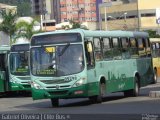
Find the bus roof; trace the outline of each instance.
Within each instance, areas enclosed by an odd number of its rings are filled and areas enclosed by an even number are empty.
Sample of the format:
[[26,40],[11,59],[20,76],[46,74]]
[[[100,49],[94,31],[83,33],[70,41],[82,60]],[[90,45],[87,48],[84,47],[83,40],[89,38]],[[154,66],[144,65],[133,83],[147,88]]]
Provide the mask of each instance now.
[[97,31],[99,30],[94,31],[90,30],[76,29],[73,29],[69,30],[64,30],[56,31],[48,32],[40,33],[33,36],[45,35],[50,34],[65,33],[77,33],[77,32],[82,34],[87,37],[92,36],[92,37],[99,36],[112,36],[110,37],[115,36],[113,37],[117,36],[121,36],[119,37],[124,36],[124,37],[127,36],[132,36],[133,38],[133,32],[127,31],[115,30],[117,31]]
[[135,31],[133,33],[135,38],[136,37],[149,37],[149,34],[146,32],[141,32]]
[[160,38],[150,38],[150,42],[160,42]]
[[120,30],[108,31],[102,31],[98,30],[94,31],[90,30],[78,29],[72,29],[70,30],[64,30],[58,31],[48,32],[40,33],[33,36],[37,36],[46,35],[52,34],[67,33],[80,33],[82,36],[87,37],[104,37],[102,36],[109,37],[132,37],[137,36],[135,37],[141,36],[148,37],[148,33],[142,32],[124,31]]

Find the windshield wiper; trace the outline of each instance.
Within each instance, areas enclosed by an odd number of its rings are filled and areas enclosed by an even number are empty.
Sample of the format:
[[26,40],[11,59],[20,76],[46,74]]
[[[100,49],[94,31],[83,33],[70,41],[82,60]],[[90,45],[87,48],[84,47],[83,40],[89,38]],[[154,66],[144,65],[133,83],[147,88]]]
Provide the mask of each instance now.
[[62,56],[67,49],[70,45],[70,43],[67,43],[67,44],[58,55],[61,56]]

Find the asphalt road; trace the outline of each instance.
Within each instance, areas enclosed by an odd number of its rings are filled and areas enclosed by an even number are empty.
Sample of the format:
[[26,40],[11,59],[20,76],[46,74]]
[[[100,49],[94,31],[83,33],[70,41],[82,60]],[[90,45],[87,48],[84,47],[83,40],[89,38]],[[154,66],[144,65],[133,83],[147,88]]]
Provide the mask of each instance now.
[[[135,97],[125,97],[124,98],[123,93],[115,93],[107,95],[103,100],[103,103],[99,104],[91,104],[91,103],[87,98],[83,99],[65,99],[60,100],[60,106],[57,108],[52,108],[50,100],[41,100],[33,101],[31,97],[29,97],[17,95],[11,97],[1,96],[0,101],[0,111],[1,115],[10,113],[21,114],[38,114],[49,115],[49,119],[53,118],[54,116],[54,120],[57,116],[57,120],[61,120],[61,116],[63,118],[63,115],[67,115],[64,118],[67,119],[71,119],[72,118],[76,119],[81,118],[88,120],[92,118],[97,119],[103,119],[107,117],[110,120],[117,118],[123,118],[121,119],[127,118],[127,120],[128,120],[129,117],[134,120],[136,119],[138,120],[147,117],[145,118],[152,117],[158,117],[154,120],[159,120],[160,118],[160,98],[150,98],[149,96],[149,92],[152,91],[160,91],[160,78],[157,84],[153,84],[143,88],[141,88],[140,95],[141,96]],[[45,116],[40,116],[45,118],[47,117]],[[55,114],[52,117],[51,114]],[[2,118],[4,116],[0,116],[2,120]],[[146,120],[148,119],[144,119],[142,120]],[[151,120],[153,119],[149,119],[147,120]]]

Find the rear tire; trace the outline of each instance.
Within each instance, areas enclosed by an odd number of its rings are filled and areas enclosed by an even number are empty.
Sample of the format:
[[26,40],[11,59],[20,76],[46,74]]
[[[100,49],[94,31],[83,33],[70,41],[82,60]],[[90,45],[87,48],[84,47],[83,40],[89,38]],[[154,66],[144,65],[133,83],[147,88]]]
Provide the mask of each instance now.
[[53,98],[51,98],[51,101],[52,107],[58,107],[59,105],[59,99]]

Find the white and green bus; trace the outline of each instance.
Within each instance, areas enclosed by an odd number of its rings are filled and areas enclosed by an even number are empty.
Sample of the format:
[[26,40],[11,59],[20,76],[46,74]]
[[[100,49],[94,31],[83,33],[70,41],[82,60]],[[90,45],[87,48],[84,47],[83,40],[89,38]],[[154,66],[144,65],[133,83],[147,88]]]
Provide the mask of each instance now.
[[31,40],[30,55],[31,78],[32,96],[33,100],[42,99],[51,99],[52,106],[59,106],[59,99],[76,98],[86,97],[90,99],[95,102],[101,102],[104,95],[108,93],[123,91],[125,96],[137,96],[141,87],[149,84],[154,81],[154,75],[151,56],[149,38],[148,34],[143,32],[116,31],[93,31],[77,29],[76,30],[72,30],[52,32],[48,32],[34,35]]
[[31,89],[30,80],[31,82],[29,67],[29,43],[25,44],[17,44],[10,46],[12,47],[6,46],[1,46],[0,49],[0,93],[5,93],[13,91],[30,91]]
[[11,46],[11,48],[9,58],[9,62],[8,60],[9,66],[9,71],[10,87],[11,91],[30,91],[31,89],[30,81],[31,81],[29,66],[29,43],[24,43],[22,44],[15,44]]

